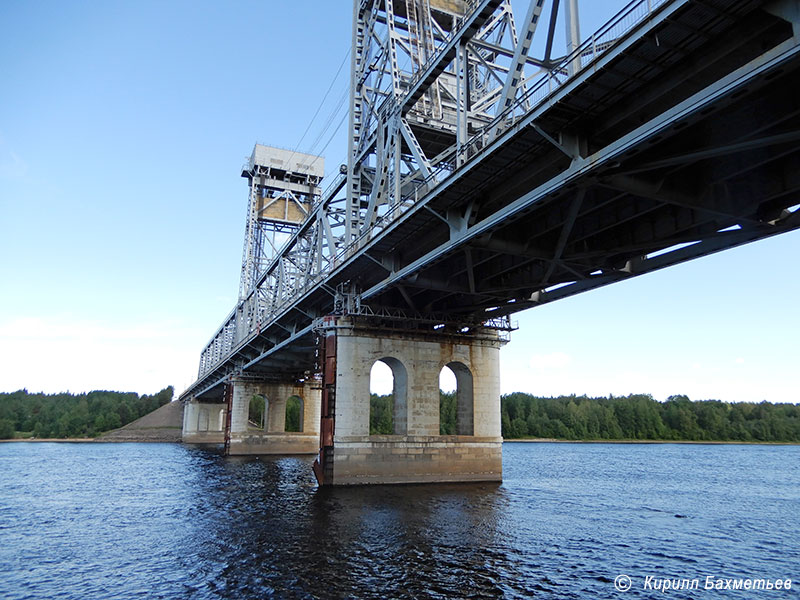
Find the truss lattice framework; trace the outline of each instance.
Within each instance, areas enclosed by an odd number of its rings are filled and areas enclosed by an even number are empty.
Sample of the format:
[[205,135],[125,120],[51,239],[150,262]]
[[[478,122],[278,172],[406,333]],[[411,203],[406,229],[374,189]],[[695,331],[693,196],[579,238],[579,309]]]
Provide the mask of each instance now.
[[[348,163],[323,194],[311,190],[300,199],[285,195],[286,202],[296,200],[306,214],[304,221],[261,230],[255,208],[266,171],[248,170],[251,187],[239,301],[201,353],[199,379],[292,307],[299,310],[297,300],[315,286],[324,286],[329,274],[390,225],[463,164],[479,157],[497,136],[520,120],[578,71],[604,52],[613,40],[635,26],[665,0],[635,0],[599,32],[578,46],[576,21],[568,29],[573,35],[566,45],[574,50],[566,57],[551,56],[560,0],[530,0],[523,20],[515,21],[509,0],[354,0]],[[543,53],[537,57],[530,55],[535,32],[544,30]],[[577,19],[574,5],[566,18]],[[344,197],[336,197],[345,188]]]
[[248,179],[249,195],[242,264],[239,297],[240,301],[258,288],[261,275],[265,273],[272,260],[278,256],[285,242],[309,216],[313,204],[319,200],[320,190],[318,186],[324,175],[324,159],[320,157],[256,144],[251,156],[242,169],[242,176]]

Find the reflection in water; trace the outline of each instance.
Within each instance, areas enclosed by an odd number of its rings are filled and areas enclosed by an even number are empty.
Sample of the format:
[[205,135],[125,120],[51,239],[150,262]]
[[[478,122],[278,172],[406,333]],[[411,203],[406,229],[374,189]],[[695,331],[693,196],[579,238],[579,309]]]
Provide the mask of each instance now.
[[625,597],[650,597],[641,587],[645,575],[676,577],[793,577],[800,561],[797,537],[800,530],[800,447],[639,445],[507,444],[504,449],[504,484],[454,484],[317,489],[308,457],[227,458],[203,450],[165,444],[0,444],[0,557],[2,598],[381,598],[616,598],[613,577],[626,572],[637,584]]
[[334,598],[349,596],[362,598],[409,597],[503,597],[503,588],[493,575],[497,558],[498,516],[507,495],[495,484],[480,484],[317,489],[310,478],[310,460],[295,458],[264,459],[256,460],[223,460],[215,466],[227,476],[207,479],[218,484],[203,491],[208,498],[226,498],[226,505],[217,507],[231,517],[216,520],[212,537],[216,543],[198,556],[200,563],[220,562],[234,567],[223,569],[213,587],[221,596],[232,598],[250,594],[311,595]]

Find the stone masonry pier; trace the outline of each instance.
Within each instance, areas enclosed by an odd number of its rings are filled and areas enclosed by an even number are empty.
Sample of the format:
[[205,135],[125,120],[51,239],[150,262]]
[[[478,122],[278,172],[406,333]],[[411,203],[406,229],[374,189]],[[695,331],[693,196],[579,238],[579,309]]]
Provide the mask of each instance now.
[[[234,378],[228,385],[232,386],[230,423],[227,422],[228,405],[224,402],[205,402],[194,399],[186,403],[184,413],[183,442],[198,444],[225,444],[226,426],[229,430],[228,455],[284,454],[316,454],[319,447],[319,399],[320,393],[317,385],[311,382],[293,383],[278,383],[261,381],[251,378]],[[286,431],[286,405],[292,397],[299,403],[299,431]],[[250,402],[255,397],[264,402],[259,422],[254,422],[250,414]]]
[[[365,317],[327,317],[320,329],[323,338],[322,445],[315,470],[319,482],[324,485],[433,482],[438,481],[501,481],[502,475],[499,370],[499,350],[504,342],[496,330],[485,328],[457,332],[444,327],[427,331],[392,329]],[[378,360],[388,365],[393,374],[393,435],[370,435],[370,371]],[[440,398],[439,375],[444,367],[449,367],[455,375],[457,412],[456,435],[440,435]]]

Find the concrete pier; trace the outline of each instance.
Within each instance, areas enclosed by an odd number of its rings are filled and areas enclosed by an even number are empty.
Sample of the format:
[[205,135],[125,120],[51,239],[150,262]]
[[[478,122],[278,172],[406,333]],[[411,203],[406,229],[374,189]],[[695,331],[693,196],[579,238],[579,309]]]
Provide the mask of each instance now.
[[[234,455],[280,454],[317,454],[319,447],[320,401],[320,391],[314,382],[294,383],[263,382],[253,379],[234,378],[229,385],[233,386],[230,421],[230,441],[227,454]],[[197,444],[223,444],[225,440],[227,403],[198,401],[194,399],[185,403],[182,442]],[[300,410],[299,431],[286,431],[286,403],[293,397],[298,401]],[[250,401],[255,396],[263,399],[264,407],[260,423],[252,422],[249,415]]]
[[[320,391],[317,384],[311,381],[300,383],[281,383],[261,382],[251,379],[236,379],[232,381],[233,391],[229,455],[281,454],[316,454],[319,448],[320,400]],[[292,396],[300,400],[300,431],[287,433],[285,419],[287,402]],[[264,399],[264,421],[259,428],[252,425],[248,419],[249,404],[254,395]]]
[[224,430],[226,414],[226,404],[216,402],[200,402],[196,400],[185,402],[183,413],[183,424],[181,441],[185,443],[200,444],[224,444]]
[[[429,329],[425,331],[387,328],[363,317],[327,317],[321,330],[323,336],[322,447],[314,470],[320,485],[336,485],[432,482],[439,481],[501,481],[502,475],[499,369],[499,349],[505,343],[496,330],[482,329],[466,332]],[[394,380],[393,435],[370,435],[370,371],[378,360],[390,366]],[[446,365],[455,373],[457,382],[457,435],[440,435],[440,399],[439,374]]]

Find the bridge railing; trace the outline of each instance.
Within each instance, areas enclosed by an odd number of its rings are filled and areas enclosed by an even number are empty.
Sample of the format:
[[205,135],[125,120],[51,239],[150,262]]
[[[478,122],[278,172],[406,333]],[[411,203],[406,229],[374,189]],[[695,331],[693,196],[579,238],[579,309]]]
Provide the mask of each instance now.
[[[550,70],[542,76],[510,105],[497,115],[492,121],[476,134],[462,147],[460,158],[465,162],[483,151],[496,136],[509,128],[526,115],[538,109],[555,92],[576,75],[582,72],[627,34],[651,16],[655,11],[670,0],[633,0]],[[439,173],[433,172],[430,177],[436,178]]]
[[[633,0],[606,23],[540,78],[480,131],[471,137],[458,152],[461,164],[478,155],[488,147],[495,137],[538,108],[575,75],[583,71],[628,33],[650,17],[654,11],[670,0]],[[405,196],[387,212],[387,217],[396,215],[397,209],[408,200],[417,202],[457,169],[453,162],[443,162],[438,165],[426,178],[416,183],[409,195]]]

